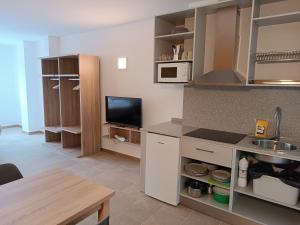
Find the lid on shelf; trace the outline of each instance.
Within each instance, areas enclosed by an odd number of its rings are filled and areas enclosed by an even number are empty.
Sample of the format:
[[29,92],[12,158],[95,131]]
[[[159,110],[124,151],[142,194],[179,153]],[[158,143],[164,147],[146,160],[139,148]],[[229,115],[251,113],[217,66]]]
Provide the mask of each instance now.
[[229,171],[223,170],[214,170],[213,172],[212,170],[212,175],[213,179],[217,180],[218,181],[226,183],[231,181],[230,180],[231,175]]
[[185,165],[185,170],[189,175],[194,176],[204,176],[208,174],[208,168],[205,166],[201,164],[197,163],[190,163]]

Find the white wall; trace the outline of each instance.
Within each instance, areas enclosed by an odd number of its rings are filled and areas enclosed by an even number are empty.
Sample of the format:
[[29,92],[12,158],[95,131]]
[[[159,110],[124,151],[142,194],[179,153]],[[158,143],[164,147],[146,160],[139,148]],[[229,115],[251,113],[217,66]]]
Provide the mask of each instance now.
[[44,122],[43,115],[43,98],[42,83],[41,70],[40,59],[42,46],[38,42],[34,42],[24,41],[24,52],[25,74],[26,89],[27,105],[27,111],[28,123],[23,124],[23,130],[27,132],[32,132],[42,130]]
[[47,39],[47,47],[48,55],[46,56],[56,56],[60,55],[60,38],[55,36],[49,36]]
[[0,102],[1,106],[0,115],[0,125],[8,126],[17,124],[22,126],[23,131],[28,132],[33,132],[43,130],[44,123],[42,81],[40,57],[49,55],[58,54],[59,46],[58,48],[59,38],[55,37],[47,37],[35,42],[27,41],[17,42],[10,45],[0,45]]
[[22,130],[29,133],[43,130],[44,125],[43,100],[41,69],[40,56],[46,56],[49,54],[48,41],[48,37],[37,42],[25,41],[17,45],[17,56],[18,60],[15,66],[17,68],[18,80],[18,88],[20,100],[20,106],[21,120]]
[[1,109],[0,112],[0,125],[6,126],[13,125],[21,125],[20,102],[18,88],[17,62],[17,47],[12,45],[0,45],[0,105]]
[[[141,97],[143,100],[143,120],[144,126],[169,120],[173,117],[182,117],[183,101],[183,86],[170,84],[154,84],[153,80],[154,28],[154,19],[146,20],[96,31],[80,34],[61,37],[60,48],[60,52],[62,55],[74,53],[78,53],[98,55],[101,61],[101,80],[102,102],[102,113],[103,123],[105,120],[105,104],[104,97],[107,95],[133,97]],[[128,69],[124,71],[117,70],[117,57],[127,57],[128,63]]]

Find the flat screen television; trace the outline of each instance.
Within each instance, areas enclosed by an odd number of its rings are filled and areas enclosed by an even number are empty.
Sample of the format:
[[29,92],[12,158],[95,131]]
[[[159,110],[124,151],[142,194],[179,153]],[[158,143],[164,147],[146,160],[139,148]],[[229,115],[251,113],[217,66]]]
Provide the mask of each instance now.
[[110,123],[127,126],[142,127],[142,99],[140,98],[114,97],[116,96],[106,96],[106,120],[109,124]]

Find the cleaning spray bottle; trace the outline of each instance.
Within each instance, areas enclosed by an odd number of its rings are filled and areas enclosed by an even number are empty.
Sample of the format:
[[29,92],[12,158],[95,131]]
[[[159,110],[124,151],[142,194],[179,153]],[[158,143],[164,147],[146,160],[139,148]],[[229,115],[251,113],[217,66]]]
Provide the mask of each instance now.
[[247,159],[245,158],[247,157],[241,157],[243,158],[239,160],[239,169],[238,186],[241,187],[246,187],[247,185],[247,171],[249,164]]

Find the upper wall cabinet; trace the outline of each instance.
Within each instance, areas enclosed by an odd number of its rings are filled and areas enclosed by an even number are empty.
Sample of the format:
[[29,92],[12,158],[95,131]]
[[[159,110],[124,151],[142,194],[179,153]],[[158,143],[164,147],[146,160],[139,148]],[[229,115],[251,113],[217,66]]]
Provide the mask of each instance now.
[[212,5],[156,17],[155,21],[154,82],[158,83],[165,82],[181,82],[180,78],[184,73],[189,75],[185,82],[193,85],[228,86],[300,86],[300,0],[242,0],[240,1],[226,1],[226,3]]
[[248,78],[248,85],[261,86],[261,85],[276,86],[280,85],[289,86],[300,86],[300,0],[290,0],[274,2],[262,5],[260,0],[253,0],[251,24],[251,31],[249,55]]
[[[179,79],[178,78],[180,71],[176,71],[175,64],[179,64],[184,63],[192,64],[193,62],[194,39],[195,33],[195,9],[185,11],[161,16],[157,16],[155,19],[155,45],[154,64],[154,68],[155,73],[154,78],[154,82],[163,82],[165,81],[169,83],[188,82],[188,80],[184,81]],[[165,68],[161,70],[163,74],[160,77],[164,78],[164,80],[158,79],[159,73],[159,67],[163,64],[165,65]],[[175,67],[170,66],[170,63],[174,63],[173,66]],[[190,73],[191,75],[191,68]]]

